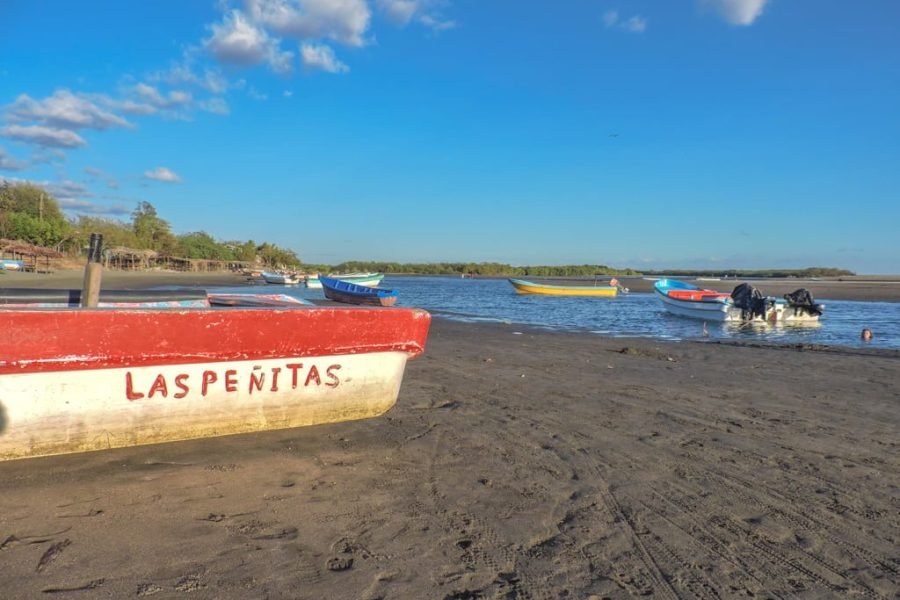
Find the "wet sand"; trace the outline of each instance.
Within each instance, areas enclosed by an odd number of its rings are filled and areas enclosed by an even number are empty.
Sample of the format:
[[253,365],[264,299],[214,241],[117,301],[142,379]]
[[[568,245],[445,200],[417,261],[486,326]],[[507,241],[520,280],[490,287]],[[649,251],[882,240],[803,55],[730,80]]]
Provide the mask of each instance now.
[[[386,416],[368,421],[96,453],[0,463],[0,588],[8,598],[60,597],[259,598],[617,598],[844,597],[895,598],[900,587],[900,353],[834,349],[735,346],[710,343],[675,344],[529,331],[517,326],[462,324],[437,320],[425,356],[409,365],[398,404]],[[227,274],[135,273],[106,272],[104,288],[136,288],[165,285],[240,285],[244,278]],[[46,275],[6,274],[0,280],[7,287],[80,287],[79,270]],[[854,299],[885,299],[883,282],[854,282]]]
[[465,324],[435,320],[426,355],[409,364],[397,405],[383,417],[357,422],[110,451],[0,463],[0,589],[4,598],[352,598],[451,599],[500,598],[897,598],[900,583],[900,352],[657,342],[530,331],[514,325]]

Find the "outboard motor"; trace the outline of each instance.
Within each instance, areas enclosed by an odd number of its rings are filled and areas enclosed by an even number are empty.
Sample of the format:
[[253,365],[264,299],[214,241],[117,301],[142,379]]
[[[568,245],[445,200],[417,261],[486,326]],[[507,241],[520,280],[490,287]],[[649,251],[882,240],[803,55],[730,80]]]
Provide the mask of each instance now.
[[731,294],[735,307],[740,308],[742,312],[742,319],[752,319],[758,316],[765,320],[769,301],[760,291],[753,286],[747,283],[743,283],[734,288]]
[[815,303],[814,299],[811,293],[804,288],[800,288],[783,296],[788,305],[796,310],[806,311],[810,314],[819,316],[823,313],[824,305]]

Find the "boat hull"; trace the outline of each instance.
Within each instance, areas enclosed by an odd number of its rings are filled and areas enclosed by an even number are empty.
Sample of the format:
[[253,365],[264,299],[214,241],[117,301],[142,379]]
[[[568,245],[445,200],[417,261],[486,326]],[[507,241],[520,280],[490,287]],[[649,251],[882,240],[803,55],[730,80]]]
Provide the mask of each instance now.
[[509,281],[518,293],[523,294],[549,295],[556,296],[582,296],[605,297],[615,297],[618,292],[618,286],[560,286],[540,284],[522,280],[510,279]]
[[679,300],[670,297],[656,289],[657,296],[661,300],[665,309],[669,312],[676,315],[690,318],[701,319],[706,321],[723,322],[733,320],[733,316],[731,313],[732,306],[727,302],[712,301],[708,302]]
[[94,450],[328,423],[379,416],[396,402],[406,361],[423,352],[431,317],[425,311],[406,309],[386,310],[306,308],[300,309],[156,310],[62,310],[0,311],[0,325],[7,333],[0,346],[0,460]]

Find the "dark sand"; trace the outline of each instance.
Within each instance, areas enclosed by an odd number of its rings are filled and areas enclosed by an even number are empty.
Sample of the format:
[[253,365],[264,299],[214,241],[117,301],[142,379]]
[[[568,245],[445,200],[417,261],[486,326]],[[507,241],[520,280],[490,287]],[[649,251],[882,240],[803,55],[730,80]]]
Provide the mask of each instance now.
[[514,325],[475,325],[436,320],[425,356],[409,364],[397,405],[383,417],[365,421],[84,454],[0,462],[0,598],[358,598],[362,599],[751,598],[897,598],[900,590],[900,352],[657,342],[529,331]]

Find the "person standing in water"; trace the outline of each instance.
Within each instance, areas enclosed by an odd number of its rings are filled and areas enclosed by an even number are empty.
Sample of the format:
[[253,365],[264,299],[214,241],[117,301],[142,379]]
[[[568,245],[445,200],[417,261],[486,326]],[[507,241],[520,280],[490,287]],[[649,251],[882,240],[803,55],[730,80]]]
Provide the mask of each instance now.
[[861,340],[864,342],[869,342],[873,339],[873,334],[871,330],[867,328],[864,328],[861,333]]

